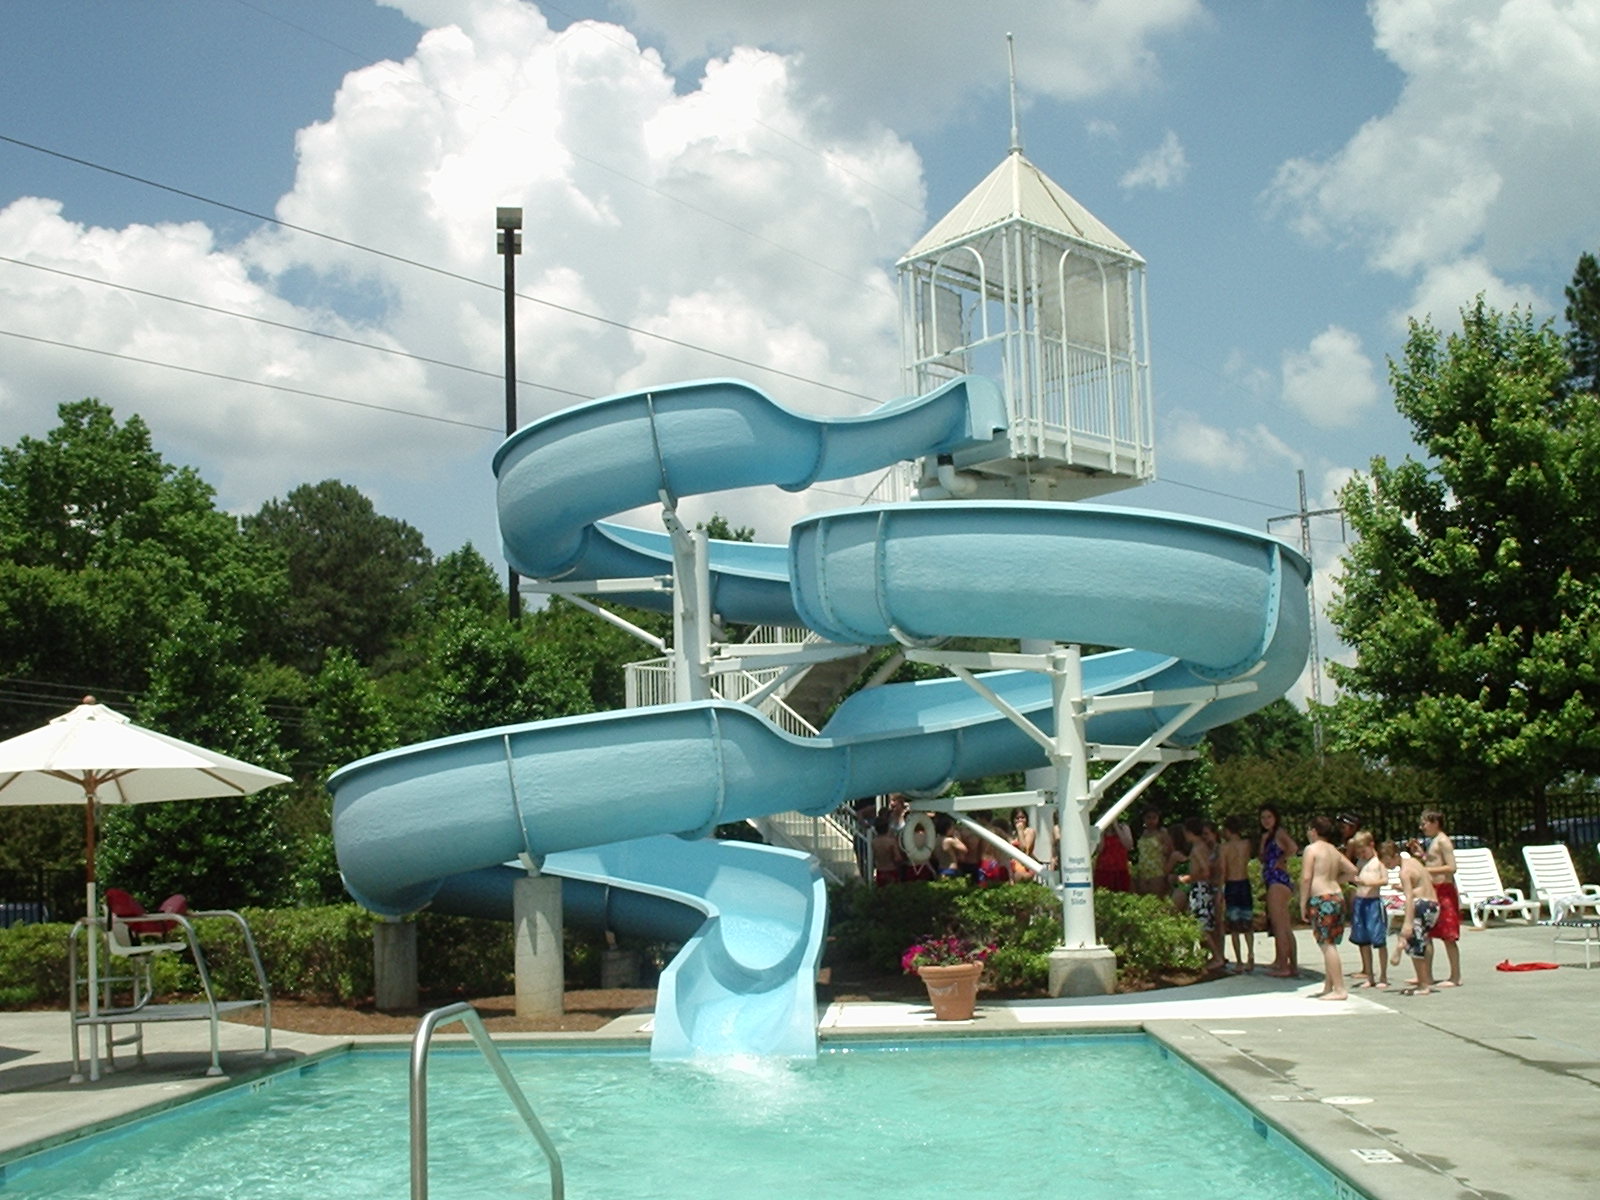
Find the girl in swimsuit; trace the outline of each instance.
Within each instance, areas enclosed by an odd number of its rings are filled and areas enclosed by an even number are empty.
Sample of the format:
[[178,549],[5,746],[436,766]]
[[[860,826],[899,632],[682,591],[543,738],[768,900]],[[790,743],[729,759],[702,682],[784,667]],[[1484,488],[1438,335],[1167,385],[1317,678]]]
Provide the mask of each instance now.
[[1160,811],[1152,808],[1144,811],[1142,818],[1142,828],[1136,843],[1134,860],[1131,866],[1133,891],[1139,894],[1156,895],[1167,894],[1168,865],[1172,849],[1170,838],[1162,825]]
[[1258,812],[1263,832],[1260,847],[1263,881],[1266,886],[1269,931],[1274,941],[1275,957],[1273,965],[1265,974],[1281,978],[1294,977],[1297,973],[1297,949],[1290,916],[1291,884],[1285,861],[1298,850],[1297,844],[1281,826],[1278,812],[1273,806],[1263,805]]

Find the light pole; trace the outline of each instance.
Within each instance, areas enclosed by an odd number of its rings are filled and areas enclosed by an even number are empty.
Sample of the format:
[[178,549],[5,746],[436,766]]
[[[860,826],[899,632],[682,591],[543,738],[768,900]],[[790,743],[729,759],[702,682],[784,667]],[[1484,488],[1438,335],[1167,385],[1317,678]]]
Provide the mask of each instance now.
[[[521,251],[521,230],[523,215],[521,207],[496,207],[497,251],[504,258],[504,292],[505,392],[506,436],[510,438],[517,428],[515,314],[515,276],[514,259]],[[517,573],[514,568],[508,568],[508,613],[510,621],[515,622],[520,618],[521,607]]]

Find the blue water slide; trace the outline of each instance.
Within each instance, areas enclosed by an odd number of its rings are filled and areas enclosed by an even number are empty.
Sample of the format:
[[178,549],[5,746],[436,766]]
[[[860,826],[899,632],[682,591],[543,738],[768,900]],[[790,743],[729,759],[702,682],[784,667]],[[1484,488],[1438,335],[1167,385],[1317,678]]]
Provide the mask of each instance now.
[[[678,933],[699,919],[657,993],[655,1056],[746,1052],[801,1056],[815,1053],[814,977],[826,908],[814,866],[802,873],[791,851],[705,841],[716,825],[793,809],[818,816],[855,797],[891,791],[935,793],[952,781],[1045,765],[1042,749],[959,679],[881,686],[849,697],[816,738],[795,738],[744,705],[705,701],[502,727],[399,749],[351,764],[333,776],[335,844],[348,889],[373,911],[400,915],[430,903],[455,911],[480,911],[511,875],[497,865],[527,854],[564,879],[575,904],[624,889],[641,898],[633,918]],[[839,642],[906,644],[953,635],[1036,638],[1126,647],[1084,659],[1086,694],[1164,690],[1249,679],[1257,690],[1209,704],[1172,736],[1186,742],[1283,694],[1303,669],[1309,641],[1306,560],[1278,541],[1238,527],[1133,509],[978,501],[870,506],[816,515],[797,523],[785,547],[714,546],[713,607],[727,619],[806,625]],[[894,402],[861,419],[812,419],[784,410],[753,388],[721,381],[681,385],[586,404],[520,430],[496,457],[502,532],[511,563],[527,576],[581,580],[659,575],[671,569],[668,539],[605,524],[602,518],[656,500],[766,482],[790,489],[988,440],[1003,423],[992,385],[963,378],[928,396]],[[1099,743],[1136,744],[1179,715],[1179,708],[1123,708],[1093,717],[1088,736]],[[1031,672],[993,672],[984,684],[1050,731],[1049,680]]]

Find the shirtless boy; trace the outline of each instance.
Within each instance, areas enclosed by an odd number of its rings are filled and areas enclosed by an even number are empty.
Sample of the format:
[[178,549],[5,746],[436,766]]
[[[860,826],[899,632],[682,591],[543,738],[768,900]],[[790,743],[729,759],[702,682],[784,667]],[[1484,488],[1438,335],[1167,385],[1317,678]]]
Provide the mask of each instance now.
[[[1387,869],[1378,858],[1375,841],[1370,831],[1358,830],[1346,843],[1358,868],[1351,905],[1350,941],[1358,947],[1361,958],[1361,970],[1351,978],[1363,980],[1354,986],[1373,988],[1387,988],[1387,945],[1388,917],[1380,892],[1387,879]],[[1374,973],[1374,958],[1378,969]]]
[[1444,944],[1449,964],[1449,977],[1435,985],[1440,988],[1461,986],[1459,949],[1460,925],[1459,896],[1455,882],[1456,862],[1452,838],[1443,829],[1444,815],[1435,809],[1422,813],[1419,826],[1427,842],[1421,857],[1437,892],[1440,913],[1429,935],[1429,966],[1431,975],[1433,946],[1436,941]]
[[1420,859],[1413,857],[1402,857],[1394,843],[1385,841],[1380,848],[1379,857],[1386,868],[1399,867],[1401,887],[1405,897],[1405,907],[1399,942],[1391,955],[1390,964],[1398,966],[1402,950],[1411,956],[1416,976],[1412,985],[1401,992],[1405,995],[1428,995],[1433,993],[1432,977],[1428,959],[1428,933],[1437,919],[1439,908],[1435,887],[1429,874]]
[[[1251,973],[1255,968],[1254,950],[1254,921],[1253,896],[1248,869],[1252,851],[1251,843],[1244,835],[1244,818],[1234,814],[1223,821],[1225,834],[1219,853],[1223,886],[1223,898],[1226,927],[1231,937],[1234,959],[1233,970]],[[1248,957],[1240,956],[1241,938]]]
[[1180,882],[1188,885],[1188,912],[1199,924],[1211,953],[1208,971],[1224,965],[1221,923],[1218,912],[1218,864],[1216,860],[1216,828],[1211,822],[1195,817],[1185,822],[1185,829],[1189,836],[1189,871],[1180,877]]
[[1301,865],[1300,898],[1302,916],[1311,926],[1315,940],[1322,952],[1325,966],[1325,985],[1317,1000],[1347,1000],[1339,947],[1345,928],[1345,906],[1341,883],[1356,876],[1357,870],[1338,848],[1333,822],[1324,816],[1317,816],[1308,825],[1308,843],[1303,853]]

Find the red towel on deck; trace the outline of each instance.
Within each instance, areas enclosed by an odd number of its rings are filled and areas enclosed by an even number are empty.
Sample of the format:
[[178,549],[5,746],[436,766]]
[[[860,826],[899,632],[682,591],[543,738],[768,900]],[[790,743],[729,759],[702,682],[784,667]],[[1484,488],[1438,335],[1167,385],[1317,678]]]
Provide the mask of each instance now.
[[1500,971],[1529,971],[1536,970],[1557,969],[1560,964],[1547,962],[1512,963],[1508,960],[1502,960],[1495,968]]

